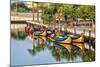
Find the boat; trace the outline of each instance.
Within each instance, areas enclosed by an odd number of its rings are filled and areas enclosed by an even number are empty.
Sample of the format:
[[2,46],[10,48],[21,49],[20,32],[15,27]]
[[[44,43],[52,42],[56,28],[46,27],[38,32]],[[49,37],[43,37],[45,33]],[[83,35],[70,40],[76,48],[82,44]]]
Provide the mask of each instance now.
[[50,37],[52,36],[50,35],[54,34],[50,31],[47,31],[47,36]]
[[84,42],[84,38],[85,37],[81,36],[80,37],[76,39],[72,39],[72,42],[83,43]]
[[79,43],[83,43],[84,41],[84,35],[83,34],[77,35],[72,34],[68,35],[71,37],[73,43],[74,42]]
[[72,41],[71,37],[65,37],[67,36],[63,37],[55,37],[57,38],[48,37],[52,42],[56,42],[61,44],[65,44],[73,42]]
[[30,27],[25,27],[25,31],[27,34],[32,35],[34,33],[34,29]]
[[[72,41],[71,37],[70,36],[65,39],[63,40],[58,39],[60,40],[57,40],[58,42],[64,44],[71,43]],[[62,37],[62,39],[63,39],[63,38]]]
[[39,36],[42,40],[46,42],[47,40],[45,39],[47,38],[43,36]]
[[29,27],[25,27],[25,31],[28,35],[29,34],[29,30],[30,28]]
[[29,33],[31,36],[34,32],[34,29],[32,28],[29,29]]
[[61,41],[67,39],[67,36],[60,36],[53,38],[58,41]]
[[49,37],[50,40],[54,42],[62,43],[66,43],[64,44],[68,43],[66,44],[74,42],[79,43],[83,43],[84,42],[84,38],[83,34],[80,34],[80,36],[76,35],[70,35],[72,34],[68,35],[60,36],[55,36],[55,34],[51,34]]
[[46,36],[46,31],[43,31],[43,32],[38,35],[40,36]]

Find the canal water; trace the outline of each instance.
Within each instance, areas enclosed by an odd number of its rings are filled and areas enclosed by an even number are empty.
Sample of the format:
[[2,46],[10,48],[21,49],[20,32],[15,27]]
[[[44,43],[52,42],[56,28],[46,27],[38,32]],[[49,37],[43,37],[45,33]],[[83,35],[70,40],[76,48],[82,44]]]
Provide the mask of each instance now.
[[76,62],[74,63],[81,62],[86,62],[95,61],[95,48],[91,45],[96,45],[94,44],[86,42],[84,43],[79,43],[65,44],[65,46],[63,46],[60,44],[52,42],[46,37],[34,36],[27,35],[24,31],[20,31],[16,30],[12,32],[11,33],[11,66],[28,65],[32,65],[43,64],[47,64],[62,63],[71,63]]

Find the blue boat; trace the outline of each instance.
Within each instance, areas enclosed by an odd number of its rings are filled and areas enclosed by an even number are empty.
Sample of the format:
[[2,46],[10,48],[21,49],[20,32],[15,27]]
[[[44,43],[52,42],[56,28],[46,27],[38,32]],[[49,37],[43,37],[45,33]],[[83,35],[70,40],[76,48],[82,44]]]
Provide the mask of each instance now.
[[68,36],[61,36],[53,38],[58,41],[60,41],[64,40],[68,38]]
[[50,37],[48,37],[50,41],[51,40],[52,42],[63,43],[67,43],[65,44],[70,43],[71,43],[72,39],[71,41],[71,37],[67,36],[62,37],[64,36],[60,36],[58,37],[54,37],[56,38]]

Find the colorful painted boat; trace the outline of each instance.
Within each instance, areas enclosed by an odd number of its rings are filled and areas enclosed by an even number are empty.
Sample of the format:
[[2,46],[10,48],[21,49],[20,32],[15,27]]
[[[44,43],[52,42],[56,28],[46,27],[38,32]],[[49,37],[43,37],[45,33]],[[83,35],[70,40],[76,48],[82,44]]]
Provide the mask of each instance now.
[[76,35],[69,35],[72,39],[76,39],[80,37]]
[[34,30],[34,29],[29,27],[25,27],[25,32],[30,35],[31,34],[33,34]]
[[85,37],[81,36],[80,37],[76,39],[72,39],[72,42],[83,43],[84,42],[84,38]]
[[64,43],[68,44],[66,43],[71,43],[72,41],[71,37],[66,37],[68,38],[63,37],[51,38],[53,37],[48,37],[51,41],[64,44]]
[[64,40],[68,38],[68,36],[60,36],[53,38],[58,41],[60,41]]
[[51,41],[54,41],[60,43],[70,43],[74,42],[79,43],[83,43],[84,41],[84,36],[79,36],[81,37],[77,36],[67,36],[67,35],[63,37],[62,36],[56,37],[54,38],[50,37]]
[[[71,37],[67,37],[66,39],[62,38],[57,38],[60,39],[55,41],[58,41],[59,43],[68,44],[66,43],[71,43],[72,41]],[[62,40],[61,41],[61,39],[62,39]]]
[[82,34],[79,35],[81,36],[77,35],[69,35],[71,38],[73,43],[74,42],[79,43],[83,43],[84,41],[84,35]]
[[25,27],[25,31],[28,35],[29,34],[29,30],[30,28],[29,27]]
[[46,31],[43,31],[43,32],[38,35],[41,36],[46,36],[47,32],[46,34]]

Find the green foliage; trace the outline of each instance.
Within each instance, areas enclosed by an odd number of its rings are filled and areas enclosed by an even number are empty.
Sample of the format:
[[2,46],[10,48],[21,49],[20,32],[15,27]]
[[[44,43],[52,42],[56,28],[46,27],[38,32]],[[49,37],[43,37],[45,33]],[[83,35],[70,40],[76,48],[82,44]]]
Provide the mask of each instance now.
[[[43,11],[43,15],[41,17],[43,20],[48,21],[50,22],[54,20],[55,19],[53,19],[56,13],[58,13],[58,16],[61,12],[63,19],[65,16],[71,18],[73,21],[75,17],[76,18],[89,19],[95,19],[95,6],[83,5],[78,5],[64,4],[51,4],[39,3],[38,1],[37,6],[37,10],[41,10],[40,9]],[[12,11],[16,11],[17,10],[19,12],[27,12],[31,11],[31,9],[27,7],[24,3],[20,2],[21,3],[12,3],[11,5],[11,9]]]
[[81,6],[76,10],[78,10],[79,16],[80,18],[87,19],[94,19],[95,17],[95,6]]
[[70,17],[74,14],[72,13],[73,11],[73,5],[68,5],[64,4],[63,6],[62,4],[62,9],[61,10],[63,11],[61,11],[64,16],[69,16]]
[[50,4],[52,5],[48,5],[50,6],[46,8],[44,13],[42,17],[42,19],[46,20],[47,21],[52,21],[53,19],[53,15],[55,15],[55,13],[61,13],[64,18],[65,16],[71,18],[73,22],[74,20],[74,18],[78,18],[89,19],[94,19],[95,17],[95,6],[88,6],[84,5],[82,6],[78,5],[64,4]]
[[23,12],[30,12],[31,10],[31,9],[27,7],[24,3],[20,2],[21,3],[12,3],[11,5],[11,9],[12,11]]
[[49,22],[53,20],[53,16],[49,14],[44,14],[41,18],[45,20],[45,21],[49,21]]
[[41,18],[46,21],[50,21],[49,22],[53,20],[53,16],[56,12],[56,8],[55,4],[53,4],[51,5],[45,9],[43,16]]

